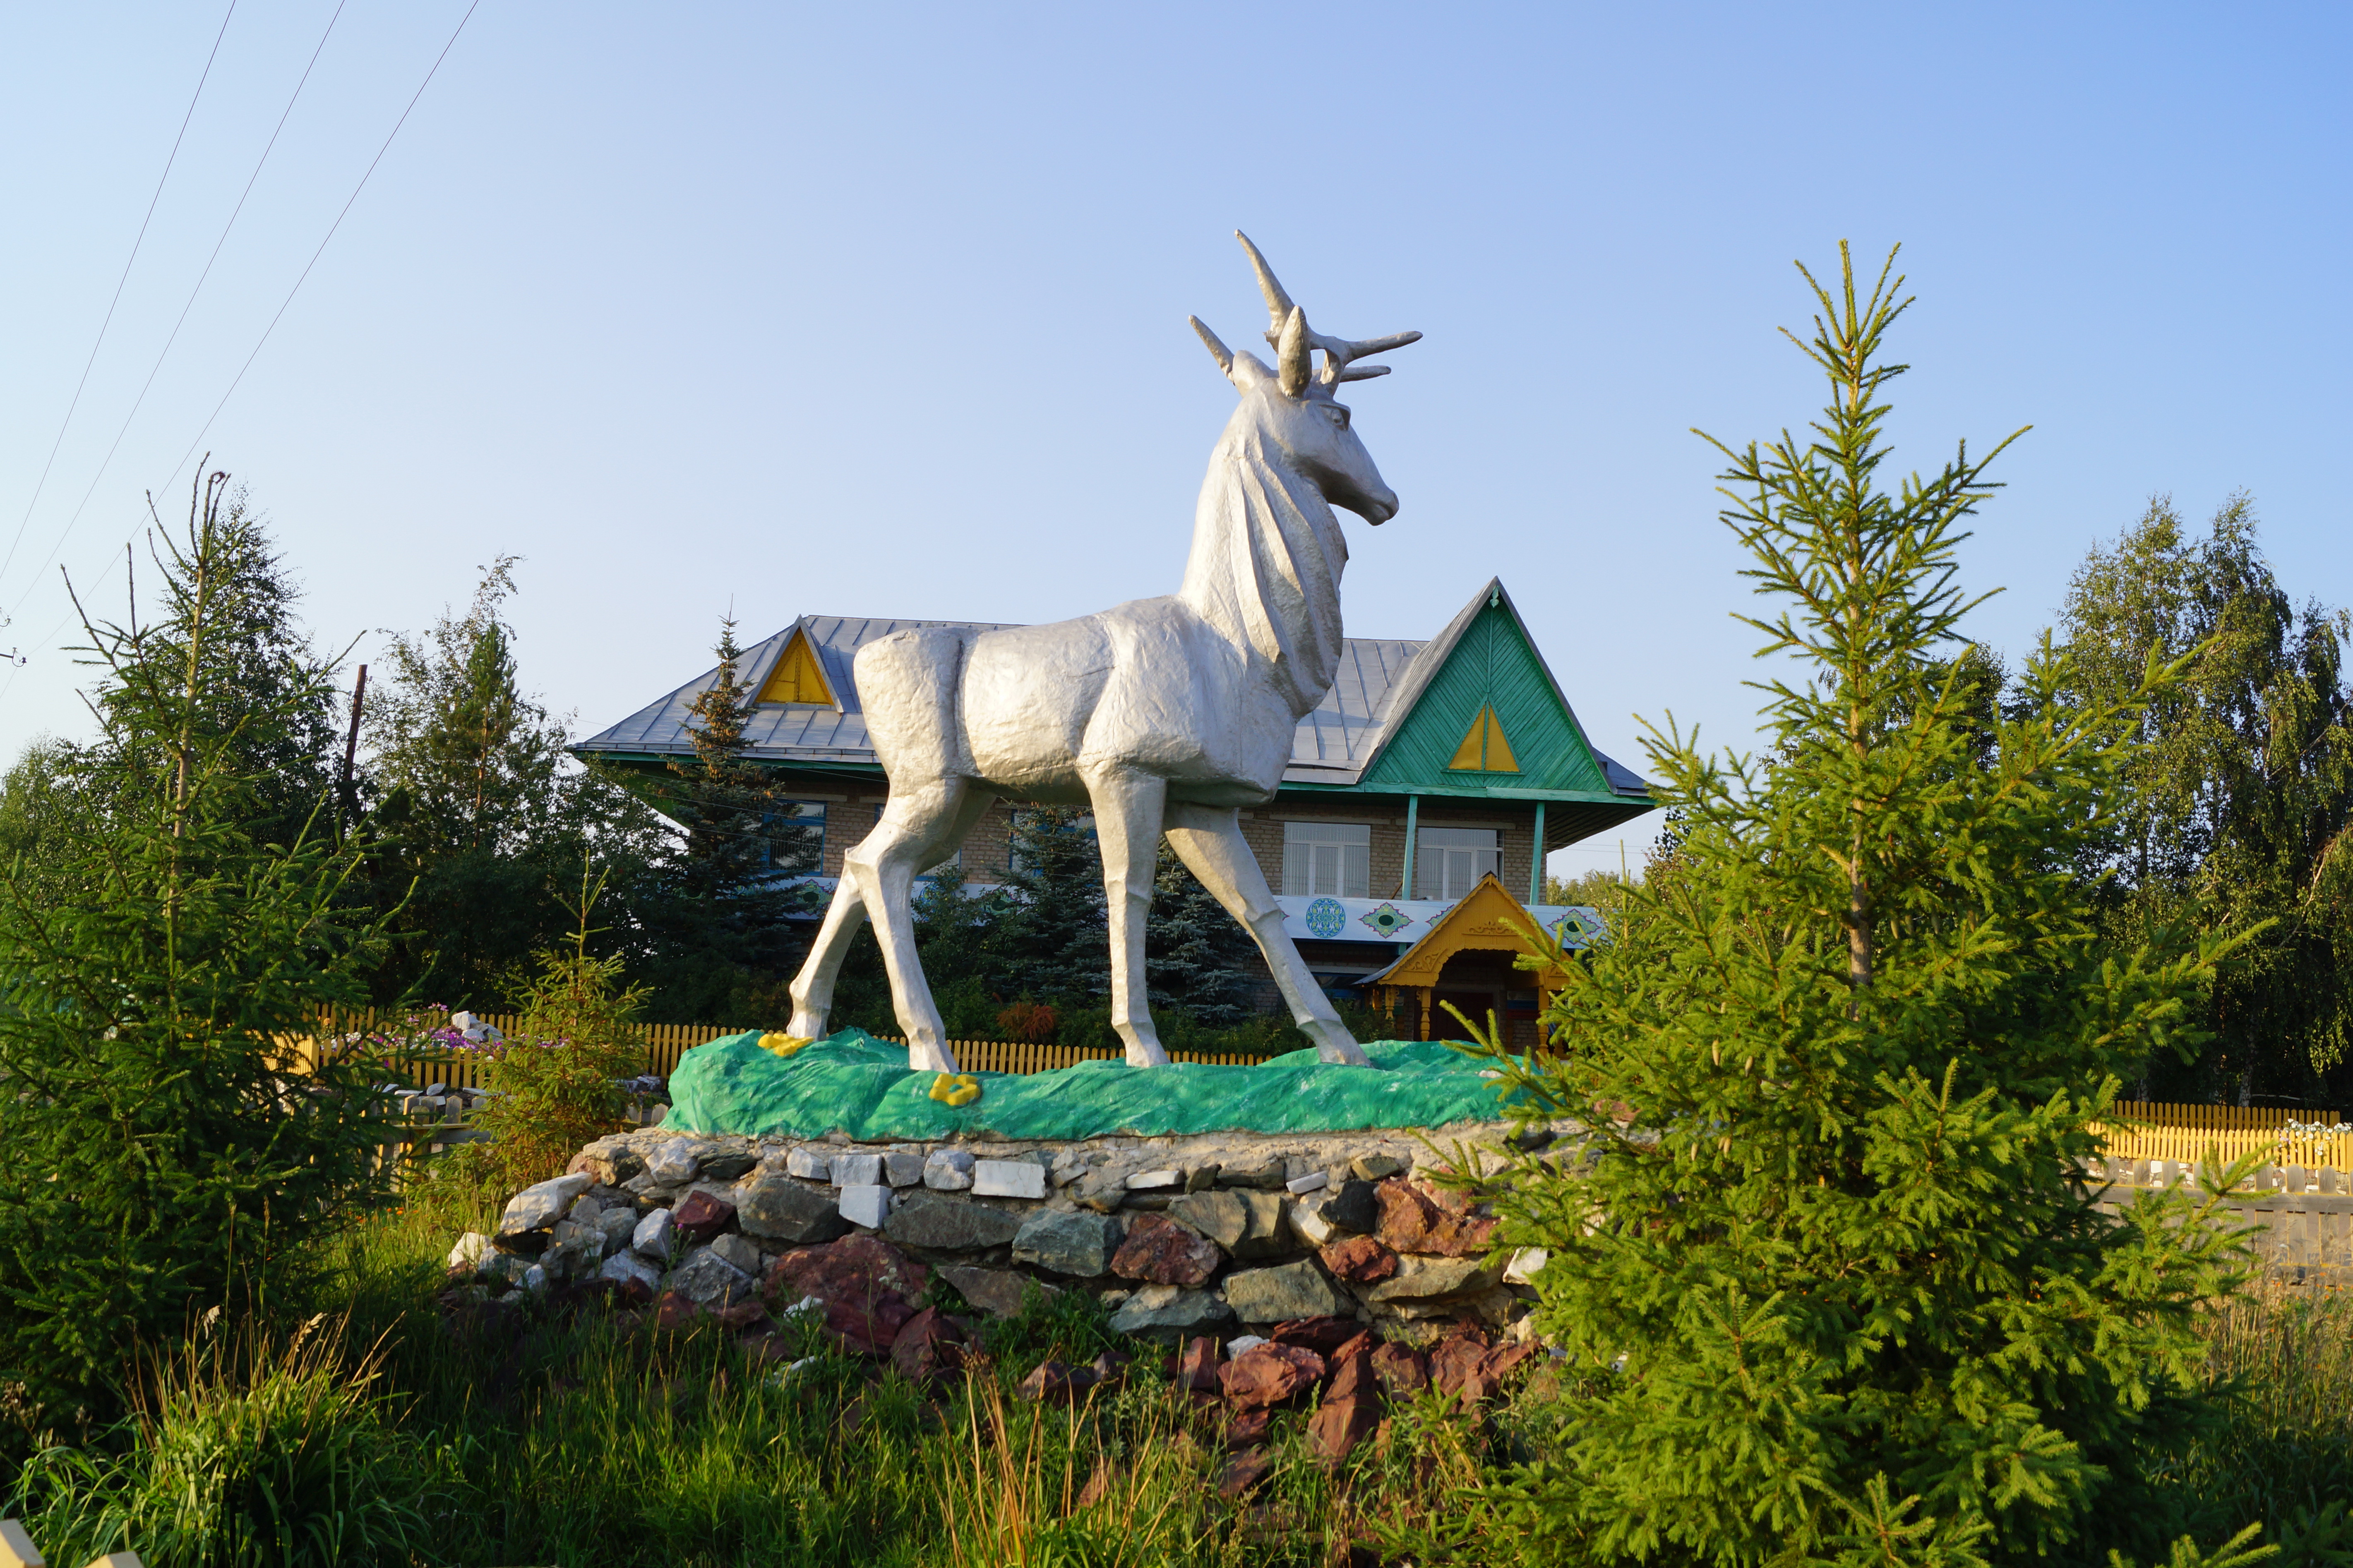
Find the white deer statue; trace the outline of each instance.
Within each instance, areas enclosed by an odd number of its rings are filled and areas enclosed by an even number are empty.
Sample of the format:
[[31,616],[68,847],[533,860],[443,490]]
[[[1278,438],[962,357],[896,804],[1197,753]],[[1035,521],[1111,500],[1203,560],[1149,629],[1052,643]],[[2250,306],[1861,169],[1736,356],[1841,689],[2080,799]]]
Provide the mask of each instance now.
[[861,647],[853,667],[871,738],[891,784],[886,808],[871,834],[851,851],[811,953],[793,984],[793,1036],[825,1035],[838,970],[862,919],[873,919],[913,1069],[958,1070],[914,948],[910,905],[914,876],[954,854],[993,799],[1091,806],[1105,873],[1113,1023],[1132,1067],[1166,1063],[1146,1002],[1145,931],[1160,837],[1255,940],[1294,1018],[1326,1063],[1367,1063],[1283,930],[1283,914],[1238,826],[1237,808],[1272,800],[1291,753],[1296,723],[1330,691],[1342,649],[1340,582],[1348,552],[1335,504],[1378,525],[1398,507],[1334,394],[1340,384],[1387,373],[1353,362],[1418,341],[1419,331],[1354,342],[1314,333],[1246,236],[1240,236],[1270,309],[1276,367],[1228,349],[1197,317],[1190,321],[1240,397],[1209,461],[1181,590],[1058,624],[987,631],[938,627],[899,631]]

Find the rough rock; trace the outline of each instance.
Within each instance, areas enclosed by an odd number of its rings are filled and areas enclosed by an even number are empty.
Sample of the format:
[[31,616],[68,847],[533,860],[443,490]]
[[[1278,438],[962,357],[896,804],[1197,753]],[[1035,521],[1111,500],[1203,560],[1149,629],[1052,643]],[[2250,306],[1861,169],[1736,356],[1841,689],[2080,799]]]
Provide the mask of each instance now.
[[1504,1283],[1525,1286],[1532,1285],[1535,1276],[1544,1268],[1549,1259],[1548,1250],[1543,1248],[1523,1247],[1513,1253],[1503,1275]]
[[1383,1152],[1356,1157],[1350,1163],[1351,1174],[1356,1179],[1376,1183],[1401,1174],[1409,1168],[1406,1161]]
[[943,1148],[933,1151],[925,1160],[923,1171],[923,1184],[927,1188],[939,1191],[960,1191],[969,1189],[973,1184],[974,1155],[964,1150]]
[[902,1374],[913,1382],[922,1383],[961,1366],[962,1332],[938,1310],[926,1306],[901,1326],[890,1350],[893,1364]]
[[1309,1260],[1231,1274],[1225,1282],[1224,1293],[1229,1305],[1244,1322],[1269,1323],[1322,1316],[1335,1316],[1353,1310],[1351,1305]]
[[829,1182],[833,1152],[825,1146],[818,1144],[802,1144],[792,1149],[786,1156],[786,1168],[787,1175],[806,1180]]
[[708,1247],[692,1254],[670,1277],[671,1290],[700,1306],[723,1305],[750,1295],[754,1288],[750,1276]]
[[1126,1176],[1124,1185],[1131,1192],[1170,1192],[1182,1191],[1184,1187],[1183,1173],[1173,1168],[1163,1168],[1134,1172]]
[[1037,1200],[1045,1196],[1047,1171],[1043,1166],[1028,1160],[983,1160],[976,1161],[973,1170],[973,1192],[976,1196],[997,1196]]
[[691,1147],[679,1141],[666,1140],[652,1150],[646,1160],[646,1173],[657,1184],[678,1185],[695,1180],[700,1169],[700,1160]]
[[1243,1166],[1227,1165],[1220,1171],[1219,1183],[1222,1186],[1279,1191],[1287,1184],[1287,1168],[1284,1161],[1278,1157],[1271,1157],[1253,1164]]
[[876,1152],[848,1152],[833,1154],[830,1165],[830,1180],[839,1187],[882,1184],[882,1156]]
[[892,1203],[892,1189],[885,1184],[874,1183],[845,1184],[840,1187],[837,1208],[842,1217],[853,1225],[878,1230],[886,1223]]
[[1230,1308],[1212,1292],[1155,1284],[1135,1290],[1113,1313],[1108,1325],[1115,1332],[1161,1339],[1178,1337],[1234,1321]]
[[1195,1165],[1186,1172],[1184,1189],[1187,1194],[1207,1191],[1215,1187],[1221,1171],[1220,1164],[1212,1163]]
[[672,1258],[674,1239],[674,1216],[669,1208],[658,1208],[650,1211],[637,1222],[630,1237],[631,1248],[651,1261],[666,1265]]
[[1017,1271],[963,1265],[940,1265],[935,1271],[970,1304],[993,1317],[1013,1317],[1022,1310],[1027,1291],[1033,1289],[1050,1296],[1059,1293]]
[[462,1236],[448,1256],[447,1268],[453,1271],[462,1270],[470,1274],[479,1270],[481,1265],[494,1251],[490,1235],[469,1231]]
[[891,1240],[900,1245],[940,1251],[967,1251],[991,1247],[1009,1242],[1020,1228],[1020,1217],[1009,1212],[967,1201],[911,1194],[889,1216],[884,1228]]
[[[1363,1326],[1352,1318],[1334,1315],[1322,1315],[1282,1322],[1272,1328],[1271,1341],[1313,1350],[1335,1363],[1344,1355],[1356,1355],[1370,1346],[1370,1338]],[[1365,1346],[1343,1350],[1360,1339],[1366,1342]]]
[[1283,1204],[1280,1194],[1272,1192],[1224,1190],[1192,1193],[1172,1199],[1166,1212],[1211,1238],[1239,1260],[1275,1255],[1284,1249],[1282,1231]]
[[674,1290],[663,1292],[655,1302],[652,1321],[656,1327],[666,1330],[681,1330],[688,1327],[703,1315],[702,1309],[692,1300]]
[[1311,1199],[1293,1202],[1285,1212],[1293,1235],[1310,1247],[1319,1249],[1335,1240],[1340,1234],[1321,1215],[1321,1205]]
[[1197,1288],[1208,1282],[1224,1258],[1217,1244],[1189,1226],[1164,1215],[1146,1214],[1136,1215],[1112,1260],[1112,1270],[1120,1276],[1160,1285]]
[[733,1182],[754,1169],[757,1162],[756,1156],[747,1152],[737,1151],[705,1154],[700,1161],[700,1179],[719,1183]]
[[1319,1254],[1322,1262],[1335,1278],[1353,1284],[1371,1284],[1391,1278],[1398,1271],[1398,1255],[1375,1236],[1354,1236],[1324,1247]]
[[1078,1278],[1096,1278],[1107,1271],[1123,1237],[1121,1222],[1104,1215],[1082,1211],[1039,1210],[1024,1218],[1011,1243],[1014,1262],[1031,1265],[1055,1273]]
[[780,1256],[772,1266],[765,1286],[769,1300],[797,1302],[812,1297],[823,1307],[825,1329],[844,1347],[859,1353],[878,1354],[890,1350],[900,1328],[917,1313],[913,1304],[927,1285],[929,1271],[881,1239],[869,1235],[856,1235],[827,1246],[794,1249]]
[[1043,1362],[1018,1384],[1014,1391],[1016,1398],[1034,1403],[1071,1404],[1092,1381],[1058,1359],[1050,1358]]
[[1294,1195],[1303,1195],[1324,1189],[1330,1184],[1328,1173],[1322,1171],[1314,1171],[1285,1183],[1286,1189]]
[[599,1278],[614,1280],[624,1295],[640,1303],[650,1299],[661,1278],[661,1270],[653,1264],[629,1251],[617,1252],[605,1259],[599,1270]]
[[892,1150],[883,1154],[883,1179],[887,1184],[895,1188],[916,1185],[922,1184],[925,1159],[920,1151],[904,1150]]
[[1127,1199],[1124,1173],[1110,1170],[1092,1170],[1080,1177],[1070,1194],[1081,1206],[1108,1214],[1119,1208]]
[[1404,1344],[1389,1342],[1375,1346],[1366,1360],[1372,1373],[1391,1395],[1401,1398],[1409,1397],[1428,1386],[1430,1377],[1428,1359],[1422,1352]]
[[585,1173],[556,1177],[523,1189],[506,1204],[496,1234],[502,1238],[551,1227],[592,1184],[592,1178]]
[[1273,1467],[1271,1457],[1255,1449],[1235,1454],[1229,1461],[1220,1474],[1217,1485],[1219,1495],[1227,1500],[1239,1500],[1263,1481]]
[[1363,1180],[1350,1180],[1340,1184],[1336,1191],[1322,1202],[1318,1213],[1326,1224],[1343,1231],[1362,1234],[1377,1231],[1379,1222],[1380,1209],[1376,1184]]
[[553,1279],[575,1279],[591,1275],[602,1255],[603,1234],[592,1226],[580,1224],[567,1218],[557,1222],[552,1229],[548,1247],[540,1256],[540,1264]]
[[710,1250],[748,1276],[756,1276],[764,1264],[759,1249],[752,1240],[739,1234],[726,1234],[715,1237],[710,1244]]
[[1308,1428],[1309,1448],[1320,1464],[1336,1466],[1378,1426],[1380,1394],[1366,1357],[1357,1356],[1340,1364]]
[[1267,1439],[1271,1420],[1271,1411],[1264,1407],[1244,1411],[1229,1411],[1219,1432],[1219,1442],[1229,1450],[1240,1450],[1257,1447]]
[[1218,1339],[1211,1336],[1196,1336],[1184,1341],[1179,1354],[1176,1377],[1177,1386],[1192,1391],[1215,1393],[1219,1390],[1219,1372],[1221,1361]]
[[1493,1288],[1500,1277],[1501,1266],[1472,1258],[1432,1258],[1412,1257],[1400,1258],[1398,1271],[1390,1278],[1366,1287],[1361,1293],[1369,1303],[1424,1303],[1472,1295]]
[[632,1208],[614,1207],[601,1210],[595,1223],[603,1238],[603,1252],[607,1255],[627,1250],[631,1247],[635,1231],[640,1222]]
[[646,1163],[642,1156],[629,1147],[624,1135],[614,1135],[596,1142],[583,1149],[571,1163],[566,1173],[588,1173],[600,1184],[617,1186],[646,1170]]
[[1399,1253],[1460,1258],[1484,1252],[1495,1221],[1450,1212],[1428,1194],[1402,1180],[1381,1182],[1376,1191],[1380,1210],[1377,1231],[1382,1241]]
[[735,1205],[699,1189],[690,1193],[672,1207],[673,1219],[677,1233],[693,1242],[706,1242],[724,1231],[738,1217]]
[[1269,1342],[1250,1349],[1219,1371],[1219,1382],[1228,1403],[1238,1410],[1263,1409],[1285,1402],[1324,1378],[1327,1370],[1324,1357],[1302,1347]]
[[766,1173],[740,1183],[733,1188],[738,1224],[744,1233],[792,1245],[807,1246],[825,1243],[848,1233],[849,1227],[830,1196],[780,1176]]

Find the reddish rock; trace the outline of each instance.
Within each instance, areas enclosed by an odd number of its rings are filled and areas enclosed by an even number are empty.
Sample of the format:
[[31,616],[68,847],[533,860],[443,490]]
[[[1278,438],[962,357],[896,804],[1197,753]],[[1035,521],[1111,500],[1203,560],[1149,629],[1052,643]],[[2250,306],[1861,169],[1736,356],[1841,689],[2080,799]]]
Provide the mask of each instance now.
[[1114,1352],[1106,1351],[1098,1355],[1084,1371],[1089,1376],[1089,1382],[1095,1386],[1107,1386],[1115,1385],[1122,1382],[1131,1358]]
[[733,1302],[712,1312],[712,1316],[724,1326],[740,1331],[750,1331],[768,1323],[769,1315],[766,1304],[754,1299]]
[[643,1278],[636,1275],[631,1275],[619,1281],[617,1294],[619,1299],[629,1307],[645,1307],[654,1299],[653,1285]]
[[1398,1253],[1376,1236],[1356,1236],[1322,1248],[1318,1256],[1327,1270],[1336,1279],[1352,1283],[1374,1283],[1395,1275],[1398,1266]]
[[764,1363],[787,1362],[794,1359],[794,1347],[785,1336],[773,1333],[746,1333],[740,1338],[738,1342],[746,1354]]
[[1353,1320],[1333,1316],[1320,1316],[1282,1322],[1270,1331],[1268,1337],[1279,1343],[1300,1346],[1329,1358],[1340,1346],[1363,1332],[1362,1326]]
[[1016,1397],[1029,1402],[1071,1404],[1092,1380],[1058,1360],[1049,1359],[1043,1362],[1018,1384],[1014,1390]]
[[1431,1381],[1445,1393],[1463,1395],[1466,1403],[1475,1402],[1480,1395],[1473,1391],[1484,1359],[1491,1348],[1484,1333],[1467,1325],[1446,1337],[1430,1352],[1430,1361]]
[[912,1382],[923,1383],[960,1366],[963,1335],[953,1322],[935,1310],[926,1307],[900,1327],[891,1349],[892,1361],[900,1373]]
[[1257,1447],[1265,1441],[1271,1426],[1271,1413],[1267,1408],[1230,1413],[1220,1433],[1221,1445],[1229,1450],[1240,1450]]
[[1183,1223],[1157,1214],[1143,1213],[1131,1222],[1125,1237],[1111,1261],[1112,1271],[1122,1278],[1196,1289],[1206,1284],[1225,1258],[1217,1243]]
[[1219,1387],[1218,1373],[1221,1358],[1219,1343],[1214,1337],[1199,1336],[1186,1341],[1176,1362],[1174,1378],[1180,1388],[1197,1391],[1217,1391]]
[[1226,1465],[1218,1480],[1218,1490],[1220,1497],[1229,1500],[1237,1500],[1259,1485],[1272,1468],[1272,1458],[1261,1452],[1254,1450],[1237,1454]]
[[1409,1397],[1429,1385],[1430,1376],[1429,1363],[1420,1352],[1403,1344],[1386,1342],[1375,1347],[1366,1358],[1371,1373],[1393,1397]]
[[923,1295],[930,1272],[877,1237],[859,1234],[824,1246],[795,1248],[780,1256],[772,1266],[764,1289],[776,1310],[787,1310],[806,1298],[814,1297],[824,1306],[826,1329],[841,1345],[856,1353],[879,1354],[890,1350],[901,1327],[917,1314],[913,1300]]
[[676,1204],[671,1211],[675,1231],[695,1243],[707,1242],[724,1231],[735,1220],[735,1206],[702,1190],[696,1190]]
[[656,1327],[666,1330],[681,1330],[688,1327],[702,1316],[702,1309],[687,1298],[675,1292],[664,1291],[654,1305],[652,1320]]
[[1535,1353],[1537,1346],[1531,1341],[1497,1345],[1486,1352],[1464,1381],[1461,1394],[1463,1404],[1469,1405],[1496,1394],[1510,1373]]
[[1229,1404],[1238,1410],[1262,1409],[1286,1401],[1322,1379],[1327,1368],[1323,1356],[1302,1347],[1271,1342],[1252,1347],[1219,1371],[1220,1382]]
[[1451,1212],[1425,1191],[1400,1177],[1381,1183],[1377,1190],[1380,1209],[1378,1239],[1396,1252],[1458,1258],[1486,1252],[1496,1221]]
[[1321,1464],[1335,1466],[1375,1430],[1379,1419],[1380,1395],[1366,1356],[1356,1355],[1342,1363],[1308,1427],[1309,1448]]
[[1367,1357],[1377,1342],[1370,1331],[1360,1331],[1331,1353],[1327,1360],[1335,1373],[1343,1363]]

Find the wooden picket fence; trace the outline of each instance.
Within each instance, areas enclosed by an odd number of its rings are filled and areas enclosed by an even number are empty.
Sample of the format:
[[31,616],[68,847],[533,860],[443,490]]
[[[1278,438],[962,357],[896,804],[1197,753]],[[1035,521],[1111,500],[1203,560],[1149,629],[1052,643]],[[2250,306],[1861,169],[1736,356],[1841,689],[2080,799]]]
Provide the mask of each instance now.
[[2196,1163],[2214,1151],[2226,1164],[2249,1152],[2263,1151],[2271,1163],[2353,1173],[2353,1132],[2290,1131],[2289,1122],[2334,1128],[2341,1124],[2337,1110],[2294,1110],[2279,1108],[2120,1101],[2116,1108],[2125,1120],[2106,1130],[2109,1156],[2131,1160],[2165,1160]]
[[[1018,1074],[1039,1073],[1092,1059],[1119,1059],[1120,1051],[1003,1040],[953,1040],[948,1043],[963,1070]],[[406,1016],[389,1011],[367,1010],[322,1017],[321,1033],[301,1045],[304,1065],[314,1064],[322,1047],[353,1048],[369,1036],[400,1037],[413,1027]],[[670,1077],[685,1051],[716,1038],[743,1032],[744,1026],[649,1024],[639,1026],[646,1053],[643,1072]],[[399,1063],[398,1070],[419,1089],[438,1081],[454,1089],[482,1088],[482,1058],[462,1051],[438,1051]],[[1170,1060],[1208,1065],[1252,1065],[1269,1059],[1264,1054],[1208,1053],[1172,1049]],[[475,1016],[506,1035],[520,1029],[520,1015],[480,1013]],[[901,1037],[876,1037],[894,1044],[904,1044]]]

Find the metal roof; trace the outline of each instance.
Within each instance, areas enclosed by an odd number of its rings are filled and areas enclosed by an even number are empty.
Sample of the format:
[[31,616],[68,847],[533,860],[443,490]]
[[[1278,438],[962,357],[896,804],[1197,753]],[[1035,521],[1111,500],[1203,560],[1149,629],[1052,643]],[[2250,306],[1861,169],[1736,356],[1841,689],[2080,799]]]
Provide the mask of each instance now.
[[[759,704],[746,717],[747,760],[802,763],[876,763],[851,671],[855,654],[864,644],[900,629],[931,626],[1000,629],[997,623],[807,616],[747,648],[738,665],[738,677],[749,690],[759,690],[797,630],[805,632],[838,702],[835,706]],[[1442,635],[1436,640],[1346,637],[1332,691],[1297,724],[1284,784],[1351,785],[1377,754],[1392,723],[1428,684],[1428,667],[1440,663],[1455,638]],[[687,727],[691,705],[718,675],[714,668],[572,749],[576,752],[691,755],[693,747]],[[1615,792],[1647,796],[1647,786],[1632,773],[1597,752]],[[1483,588],[1457,623],[1485,604],[1490,588]]]

